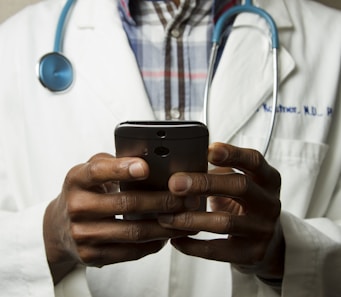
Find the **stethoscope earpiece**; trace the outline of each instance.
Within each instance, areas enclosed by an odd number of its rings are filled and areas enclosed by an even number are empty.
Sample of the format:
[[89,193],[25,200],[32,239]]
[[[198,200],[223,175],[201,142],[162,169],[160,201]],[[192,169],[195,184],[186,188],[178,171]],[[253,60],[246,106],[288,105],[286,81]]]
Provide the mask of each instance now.
[[53,92],[61,92],[67,90],[71,85],[73,81],[73,68],[71,62],[63,55],[56,52],[52,52],[45,55],[40,59],[38,67],[38,73],[39,79],[43,86]]

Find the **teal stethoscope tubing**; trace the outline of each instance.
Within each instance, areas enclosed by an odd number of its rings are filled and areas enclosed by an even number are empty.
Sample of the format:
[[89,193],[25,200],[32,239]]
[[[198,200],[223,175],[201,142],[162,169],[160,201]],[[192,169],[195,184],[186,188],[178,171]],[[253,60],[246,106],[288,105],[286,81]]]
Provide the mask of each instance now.
[[222,40],[226,26],[231,19],[233,17],[241,13],[251,13],[256,14],[266,20],[271,32],[271,39],[273,58],[273,88],[272,109],[270,123],[264,146],[262,153],[266,155],[269,147],[275,124],[276,114],[276,108],[278,100],[278,58],[279,40],[277,27],[272,17],[267,12],[260,8],[253,5],[251,0],[246,0],[244,4],[235,6],[227,11],[220,17],[215,26],[212,37],[212,44],[209,62],[208,72],[206,82],[204,96],[204,104],[203,113],[204,119],[203,121],[207,126],[208,122],[208,105],[211,87],[217,56],[218,50]]
[[62,52],[62,45],[63,33],[67,17],[68,17],[69,12],[73,5],[76,0],[68,0],[65,5],[63,9],[59,18],[57,27],[55,35],[54,50],[52,51],[57,52]]

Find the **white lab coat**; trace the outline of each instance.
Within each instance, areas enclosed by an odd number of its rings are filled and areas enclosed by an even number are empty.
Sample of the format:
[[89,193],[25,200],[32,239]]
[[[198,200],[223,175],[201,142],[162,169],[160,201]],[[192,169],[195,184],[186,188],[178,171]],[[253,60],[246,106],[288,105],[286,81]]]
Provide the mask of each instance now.
[[[54,296],[54,289],[45,257],[42,235],[42,221],[46,206],[60,191],[65,175],[70,168],[99,152],[114,153],[113,130],[117,123],[127,120],[154,119],[133,54],[130,49],[117,12],[115,0],[79,0],[71,16],[64,41],[64,51],[74,65],[75,81],[71,91],[61,94],[52,94],[40,85],[35,74],[36,61],[52,49],[57,19],[64,0],[49,0],[27,9],[0,27],[0,252],[2,256],[0,268],[0,296]],[[280,92],[277,125],[267,158],[269,162],[281,172],[283,213],[281,217],[286,241],[285,275],[282,296],[340,296],[341,254],[341,194],[340,189],[341,147],[341,124],[339,82],[341,50],[341,14],[306,0],[257,0],[275,19],[280,31]],[[272,58],[268,43],[267,26],[257,15],[243,14],[237,18],[234,30],[227,44],[213,83],[209,119],[211,141],[231,142],[237,145],[262,149],[270,120],[272,80]],[[108,266],[101,269],[87,268],[87,285],[83,268],[76,270],[63,280],[56,289],[58,296],[88,296],[88,285],[95,296],[147,297],[182,296],[278,296],[271,289],[253,277],[233,272],[233,288],[229,264],[199,259],[182,255],[168,245],[162,251],[138,261]]]

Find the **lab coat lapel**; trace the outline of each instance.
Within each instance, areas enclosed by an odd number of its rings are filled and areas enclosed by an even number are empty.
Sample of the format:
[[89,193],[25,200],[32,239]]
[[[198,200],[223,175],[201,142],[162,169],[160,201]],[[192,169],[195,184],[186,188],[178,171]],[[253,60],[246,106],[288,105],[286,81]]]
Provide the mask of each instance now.
[[93,0],[83,0],[76,3],[77,7],[74,11],[74,14],[70,20],[74,19],[75,24],[73,37],[68,42],[71,51],[72,47],[78,48],[78,51],[73,58],[77,61],[76,78],[85,83],[87,88],[91,88],[91,92],[95,94],[98,99],[102,101],[118,121],[133,120],[152,120],[154,116],[147,96],[144,87],[133,52],[131,50],[120,20],[116,6],[116,1],[112,0],[97,0],[100,4]]
[[[268,28],[266,23],[256,15],[252,14],[241,14],[236,19],[233,30],[226,45],[224,50],[212,84],[212,88],[210,98],[208,124],[210,129],[211,141],[229,141],[243,126],[254,114],[261,104],[263,102],[272,96],[273,80],[273,62],[272,51],[267,38],[264,38],[264,34],[268,34]],[[259,1],[264,3],[269,2],[277,3],[264,8],[275,18],[279,30],[292,27],[291,21],[283,2],[279,0],[277,1]],[[279,82],[281,82],[291,73],[295,66],[294,60],[282,44],[279,53]]]

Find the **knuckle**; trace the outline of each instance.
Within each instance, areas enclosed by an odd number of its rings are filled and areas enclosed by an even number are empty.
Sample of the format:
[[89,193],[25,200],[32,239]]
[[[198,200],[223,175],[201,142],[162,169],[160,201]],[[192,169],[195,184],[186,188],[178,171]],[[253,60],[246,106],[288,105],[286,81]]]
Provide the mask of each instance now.
[[93,161],[86,163],[86,175],[89,180],[95,179],[93,178],[97,176],[99,169],[99,162]]
[[180,214],[177,218],[179,224],[185,228],[189,228],[190,229],[193,225],[193,216],[190,212],[187,212]]
[[64,180],[64,189],[69,190],[73,187],[74,181],[73,175],[72,175],[70,171],[66,176]]
[[282,182],[281,175],[276,169],[274,172],[273,181],[274,185],[276,185],[278,193],[279,194]]
[[73,167],[67,174],[64,180],[64,186],[63,184],[64,189],[69,190],[73,188],[75,186],[76,182],[77,171],[78,171],[81,165],[80,165]]
[[76,245],[89,244],[95,244],[98,240],[99,234],[91,228],[89,228],[88,224],[82,223],[71,223],[70,226],[70,233],[73,240],[76,244]]
[[138,241],[136,242],[143,240],[145,236],[144,237],[145,233],[144,235],[145,232],[144,229],[141,225],[137,224],[131,224],[126,228],[128,228],[127,232],[129,239],[133,241]]
[[281,187],[282,181],[281,174],[274,168],[270,166],[269,167],[270,169],[266,176],[266,179],[268,183],[267,186],[268,189],[272,191],[272,193],[276,195],[279,199]]
[[129,193],[122,193],[119,197],[119,199],[113,199],[114,209],[118,208],[118,211],[122,212],[123,214],[127,213],[134,212],[137,210],[138,198],[136,195],[137,194]]
[[238,174],[234,180],[234,182],[233,187],[234,187],[236,191],[236,195],[243,197],[244,196],[248,193],[250,181],[250,177],[246,176],[248,175]]
[[80,209],[80,205],[83,205],[79,203],[78,202],[76,199],[69,199],[69,201],[67,203],[67,209],[68,215],[72,221],[77,219],[80,215],[81,212],[82,214],[82,210]]
[[86,240],[86,236],[85,236],[84,232],[81,231],[81,228],[79,224],[71,223],[70,226],[70,232],[71,236],[73,239],[75,243],[79,244],[85,241]]
[[277,221],[280,216],[282,207],[281,205],[281,201],[278,199],[269,199],[269,206],[266,211],[266,214],[271,222],[273,222]]
[[96,154],[89,159],[88,162],[94,161],[100,159],[108,158],[112,158],[113,156],[107,153],[98,153]]
[[209,175],[204,174],[202,175],[197,175],[194,177],[194,181],[199,187],[199,192],[202,193],[208,193],[212,187],[212,180],[209,176]]
[[215,218],[217,226],[221,226],[220,229],[221,229],[221,233],[226,234],[230,233],[233,228],[233,221],[231,216],[225,215],[223,216],[216,216]]
[[249,161],[253,168],[253,170],[257,172],[258,171],[264,166],[264,158],[262,154],[259,151],[255,150],[250,150],[250,159]]
[[178,199],[177,199],[169,192],[167,192],[164,197],[163,202],[163,211],[167,212],[170,211],[175,211],[179,209],[182,205],[182,200]]
[[67,216],[69,217],[71,221],[75,221],[80,220],[86,217],[91,207],[91,203],[90,206],[88,202],[88,197],[87,193],[77,191],[79,192],[76,193],[75,191],[72,195],[68,195],[66,199],[65,205],[66,211]]

